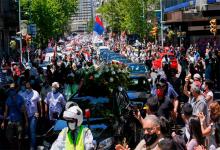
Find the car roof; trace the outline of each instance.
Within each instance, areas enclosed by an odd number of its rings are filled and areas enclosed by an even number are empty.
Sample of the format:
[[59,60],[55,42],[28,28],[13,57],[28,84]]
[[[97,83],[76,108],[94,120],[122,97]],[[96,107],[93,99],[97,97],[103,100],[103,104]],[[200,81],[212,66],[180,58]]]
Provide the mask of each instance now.
[[109,47],[105,46],[101,46],[97,49],[111,49]]
[[170,52],[166,53],[163,52],[159,54],[162,56],[167,55],[169,55],[176,56],[172,53],[168,53]]

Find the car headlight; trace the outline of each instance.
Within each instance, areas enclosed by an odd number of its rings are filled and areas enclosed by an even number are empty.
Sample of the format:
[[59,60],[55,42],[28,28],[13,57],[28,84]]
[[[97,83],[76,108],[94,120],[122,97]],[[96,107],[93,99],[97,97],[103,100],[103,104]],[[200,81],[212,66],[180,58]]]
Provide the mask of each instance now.
[[113,144],[114,140],[113,141],[113,137],[110,137],[100,142],[98,146],[98,149],[106,149],[110,148]]

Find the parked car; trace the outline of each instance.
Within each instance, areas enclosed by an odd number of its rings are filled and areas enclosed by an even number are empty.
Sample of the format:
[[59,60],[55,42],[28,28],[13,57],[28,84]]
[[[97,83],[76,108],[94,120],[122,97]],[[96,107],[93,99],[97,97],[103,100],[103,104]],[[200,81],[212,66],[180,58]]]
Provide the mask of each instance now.
[[162,60],[165,55],[168,55],[168,57],[170,60],[170,68],[173,69],[178,70],[178,63],[177,59],[173,53],[159,53],[159,58],[153,61],[152,64],[152,68],[155,70],[161,69],[162,65]]

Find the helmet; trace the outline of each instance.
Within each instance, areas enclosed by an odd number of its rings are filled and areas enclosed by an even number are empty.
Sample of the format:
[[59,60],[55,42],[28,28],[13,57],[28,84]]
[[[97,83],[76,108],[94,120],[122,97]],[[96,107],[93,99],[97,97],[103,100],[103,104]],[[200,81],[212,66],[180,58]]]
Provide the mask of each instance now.
[[83,113],[81,109],[80,109],[78,105],[73,105],[75,104],[71,105],[71,104],[69,105],[68,103],[69,107],[67,105],[66,109],[63,114],[63,118],[68,121],[69,120],[75,120],[73,119],[77,120],[77,126],[80,126],[82,124],[83,120]]

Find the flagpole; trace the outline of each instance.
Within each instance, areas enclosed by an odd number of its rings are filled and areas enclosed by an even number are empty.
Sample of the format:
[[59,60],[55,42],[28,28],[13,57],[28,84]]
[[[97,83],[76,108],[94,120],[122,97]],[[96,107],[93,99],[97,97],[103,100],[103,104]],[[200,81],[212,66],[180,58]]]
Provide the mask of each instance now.
[[161,16],[161,21],[160,19],[161,25],[161,43],[163,49],[164,45],[163,37],[164,39],[163,34],[163,13],[162,0],[160,0],[160,4]]

